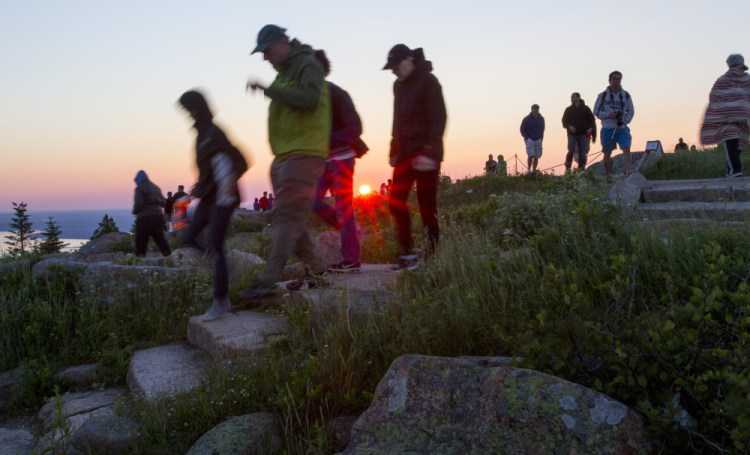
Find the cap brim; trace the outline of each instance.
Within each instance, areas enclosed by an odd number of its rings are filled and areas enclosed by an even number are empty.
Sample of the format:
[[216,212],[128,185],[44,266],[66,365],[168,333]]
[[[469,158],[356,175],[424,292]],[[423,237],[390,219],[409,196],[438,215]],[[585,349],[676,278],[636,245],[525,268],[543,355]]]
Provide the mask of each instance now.
[[392,69],[395,65],[393,65],[389,62],[388,61],[382,69],[383,70],[388,70]]
[[259,44],[252,50],[251,55],[260,52],[265,52],[266,48],[267,49],[270,44],[271,43],[266,43],[262,44]]

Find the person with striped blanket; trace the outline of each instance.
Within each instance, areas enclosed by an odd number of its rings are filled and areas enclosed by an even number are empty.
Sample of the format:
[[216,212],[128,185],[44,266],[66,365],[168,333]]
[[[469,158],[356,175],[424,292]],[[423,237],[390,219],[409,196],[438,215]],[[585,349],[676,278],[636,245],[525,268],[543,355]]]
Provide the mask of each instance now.
[[740,152],[750,144],[750,76],[747,72],[748,68],[745,64],[743,56],[739,54],[731,54],[726,61],[729,68],[726,73],[717,79],[712,88],[709,97],[709,102],[701,129],[700,136],[701,142],[706,145],[722,144],[725,150],[727,159],[727,178],[743,176],[740,158]]

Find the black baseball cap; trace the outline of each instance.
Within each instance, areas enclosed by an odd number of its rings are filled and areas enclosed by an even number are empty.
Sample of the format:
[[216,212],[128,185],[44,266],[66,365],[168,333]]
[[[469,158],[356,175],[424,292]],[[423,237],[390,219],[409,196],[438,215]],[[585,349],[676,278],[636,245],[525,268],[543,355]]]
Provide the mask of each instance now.
[[388,54],[387,61],[386,65],[381,69],[386,70],[393,69],[406,58],[413,55],[412,51],[409,47],[404,44],[397,44],[391,48]]

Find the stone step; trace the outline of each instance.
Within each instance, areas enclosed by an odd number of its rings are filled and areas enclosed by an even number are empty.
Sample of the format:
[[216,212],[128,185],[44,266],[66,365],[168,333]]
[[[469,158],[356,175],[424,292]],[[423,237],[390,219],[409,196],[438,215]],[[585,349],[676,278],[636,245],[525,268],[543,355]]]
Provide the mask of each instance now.
[[135,352],[131,359],[127,374],[127,382],[133,396],[149,401],[154,401],[190,391],[200,386],[205,377],[208,362],[205,353],[196,347],[181,343],[175,343],[151,348]]
[[710,220],[732,222],[745,222],[750,220],[750,202],[689,202],[682,201],[676,202],[647,203],[640,204],[637,209],[637,215],[639,219],[646,220],[689,219]]
[[345,311],[348,316],[355,314],[361,315],[367,314],[375,307],[383,305],[396,296],[395,287],[399,273],[392,270],[393,264],[363,264],[359,273],[330,273],[326,275],[329,287],[317,289],[310,289],[291,292],[292,301],[301,304],[310,305],[315,319],[335,318],[339,316],[339,311]]
[[189,342],[203,350],[216,359],[250,355],[262,352],[273,338],[283,334],[289,329],[285,321],[271,314],[252,311],[237,311],[224,314],[221,318],[207,322],[202,321],[199,315],[189,319],[187,335]]
[[642,197],[645,202],[658,202],[696,201],[705,202],[750,201],[750,176],[730,179],[726,178],[716,179],[684,180],[660,181],[648,181],[648,186],[643,189]]

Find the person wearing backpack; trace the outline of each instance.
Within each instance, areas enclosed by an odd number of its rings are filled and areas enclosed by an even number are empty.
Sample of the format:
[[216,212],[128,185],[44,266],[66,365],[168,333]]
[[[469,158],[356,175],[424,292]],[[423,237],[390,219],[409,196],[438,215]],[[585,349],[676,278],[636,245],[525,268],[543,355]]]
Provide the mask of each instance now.
[[[353,177],[356,158],[360,158],[369,149],[361,139],[362,127],[360,118],[348,93],[334,83],[327,81],[331,102],[332,122],[329,151],[323,174],[319,180],[313,210],[326,223],[340,230],[342,261],[328,266],[328,272],[345,273],[359,272],[361,268],[360,246],[353,204]],[[330,74],[330,62],[323,50],[316,50],[314,54],[322,66],[326,77]],[[335,201],[335,209],[323,201],[329,189]]]
[[184,93],[179,99],[179,104],[188,112],[195,122],[193,127],[197,130],[196,147],[196,160],[199,173],[198,181],[191,191],[192,196],[200,199],[191,223],[181,238],[183,244],[195,246],[195,239],[205,227],[209,228],[207,253],[213,257],[215,268],[212,306],[201,317],[203,321],[210,321],[218,318],[232,309],[228,296],[228,272],[223,246],[232,214],[240,199],[238,180],[247,169],[247,163],[239,150],[231,144],[222,130],[212,122],[213,115],[203,95],[199,91],[192,90]]
[[594,107],[595,116],[601,120],[600,140],[603,150],[603,159],[607,180],[612,181],[612,163],[611,154],[618,144],[622,150],[624,163],[625,174],[629,175],[631,171],[631,160],[630,151],[632,139],[629,127],[634,115],[634,108],[631,96],[621,87],[622,73],[614,70],[609,76],[609,87],[597,97]]

